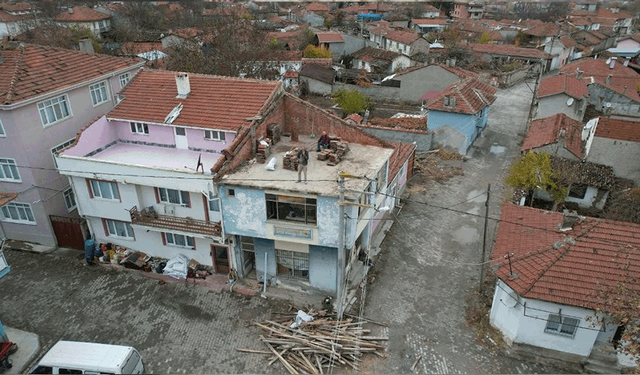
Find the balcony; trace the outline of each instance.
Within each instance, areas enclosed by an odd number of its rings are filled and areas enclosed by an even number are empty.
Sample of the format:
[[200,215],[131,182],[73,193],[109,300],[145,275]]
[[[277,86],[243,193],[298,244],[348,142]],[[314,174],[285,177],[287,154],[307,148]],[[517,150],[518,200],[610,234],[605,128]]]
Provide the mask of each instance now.
[[219,237],[221,236],[221,226],[220,222],[208,222],[204,220],[193,219],[186,217],[178,217],[158,214],[152,207],[138,211],[137,206],[133,206],[129,211],[132,220],[132,224],[169,230],[187,232]]

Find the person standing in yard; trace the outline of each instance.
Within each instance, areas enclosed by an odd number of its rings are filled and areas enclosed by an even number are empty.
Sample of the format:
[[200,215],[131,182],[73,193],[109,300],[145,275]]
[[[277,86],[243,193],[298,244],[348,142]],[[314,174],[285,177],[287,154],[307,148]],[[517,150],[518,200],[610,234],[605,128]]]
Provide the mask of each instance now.
[[84,243],[84,254],[85,260],[87,265],[94,265],[95,247],[95,241],[91,236],[89,233]]
[[307,169],[309,157],[309,153],[304,146],[298,151],[297,155],[298,163],[298,178],[297,182],[301,182],[301,173],[304,172],[304,182],[306,185],[307,181]]

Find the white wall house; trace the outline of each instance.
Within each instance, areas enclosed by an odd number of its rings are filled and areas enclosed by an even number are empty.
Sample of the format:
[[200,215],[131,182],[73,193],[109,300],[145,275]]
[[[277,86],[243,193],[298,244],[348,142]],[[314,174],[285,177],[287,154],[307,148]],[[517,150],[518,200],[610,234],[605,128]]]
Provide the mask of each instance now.
[[[203,264],[215,266],[217,272],[226,273],[229,269],[228,256],[212,257],[221,251],[226,254],[217,187],[213,182],[211,169],[222,156],[221,151],[234,141],[237,129],[246,117],[255,116],[269,96],[279,87],[277,82],[247,80],[161,71],[145,71],[138,74],[122,94],[124,99],[110,112],[84,129],[75,143],[57,156],[56,160],[62,173],[68,176],[74,190],[80,215],[86,219],[97,242],[112,243],[160,257],[168,258],[182,254]],[[231,105],[241,108],[236,116],[220,118],[227,114]]]
[[93,34],[97,36],[101,33],[111,31],[111,16],[108,14],[100,12],[85,6],[75,6],[67,9],[67,10],[56,17],[57,24],[63,27],[76,28],[84,28],[90,30]]
[[[596,311],[603,308],[601,294],[613,295],[621,278],[620,269],[628,270],[629,276],[636,278],[640,264],[634,256],[629,256],[640,244],[640,239],[636,235],[640,229],[640,225],[553,212],[505,203],[503,207],[492,262],[498,280],[496,285],[489,322],[502,333],[505,341],[516,349],[561,362],[585,365],[588,370],[601,365],[594,354],[610,347],[612,367],[596,370],[600,373],[619,372],[621,367],[628,366],[621,351],[620,328],[613,324],[611,319]],[[627,287],[637,291],[640,285],[628,282]]]

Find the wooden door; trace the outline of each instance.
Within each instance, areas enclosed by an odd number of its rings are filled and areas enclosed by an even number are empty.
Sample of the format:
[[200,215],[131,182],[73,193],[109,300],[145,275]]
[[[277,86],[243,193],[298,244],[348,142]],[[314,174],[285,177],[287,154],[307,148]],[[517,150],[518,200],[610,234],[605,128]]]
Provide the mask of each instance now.
[[211,254],[213,258],[216,273],[224,274],[229,272],[229,263],[228,248],[224,246],[211,245]]
[[59,247],[64,247],[82,250],[84,247],[84,238],[81,227],[81,223],[83,219],[51,215],[50,218],[52,225]]

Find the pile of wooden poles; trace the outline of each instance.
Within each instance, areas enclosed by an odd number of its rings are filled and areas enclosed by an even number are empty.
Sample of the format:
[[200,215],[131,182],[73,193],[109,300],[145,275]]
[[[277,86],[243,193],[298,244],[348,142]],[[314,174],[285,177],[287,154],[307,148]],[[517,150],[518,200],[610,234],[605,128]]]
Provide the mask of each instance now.
[[326,374],[331,366],[358,369],[361,354],[374,354],[383,358],[384,345],[380,342],[389,339],[385,337],[375,337],[370,335],[370,330],[363,328],[363,322],[354,317],[336,321],[335,315],[323,315],[312,310],[307,313],[315,318],[310,322],[302,322],[297,328],[289,328],[295,319],[295,313],[278,314],[281,318],[253,323],[266,332],[259,337],[268,350],[236,349],[243,352],[271,355],[269,365],[279,361],[290,374]]

